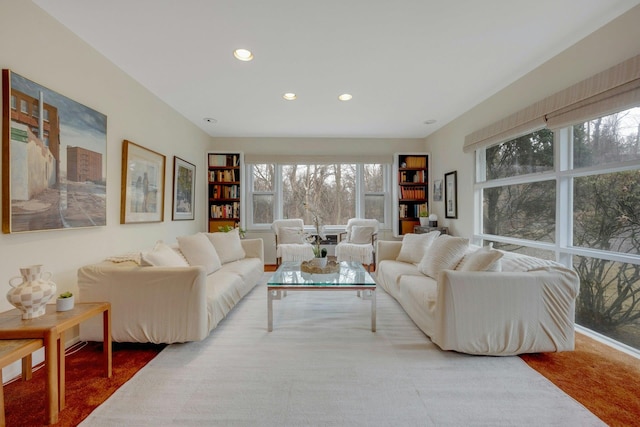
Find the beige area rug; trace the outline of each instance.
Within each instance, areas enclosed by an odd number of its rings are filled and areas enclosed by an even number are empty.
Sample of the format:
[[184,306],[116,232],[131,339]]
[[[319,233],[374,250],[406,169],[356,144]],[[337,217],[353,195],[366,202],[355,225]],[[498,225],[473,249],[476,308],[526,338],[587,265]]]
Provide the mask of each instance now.
[[440,351],[412,322],[396,302],[382,290],[378,291],[378,330],[373,334],[370,329],[370,303],[349,292],[292,292],[283,300],[274,302],[274,332],[267,332],[266,285],[256,287],[204,341],[173,345],[164,350],[84,421],[83,426],[441,426],[599,426],[604,424],[582,406],[528,366],[518,357],[480,357]]

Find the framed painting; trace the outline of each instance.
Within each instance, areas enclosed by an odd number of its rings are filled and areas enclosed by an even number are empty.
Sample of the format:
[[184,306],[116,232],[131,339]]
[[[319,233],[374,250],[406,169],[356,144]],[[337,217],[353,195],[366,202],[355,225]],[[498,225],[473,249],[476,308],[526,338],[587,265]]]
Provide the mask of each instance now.
[[121,209],[121,224],[133,223],[160,222],[164,219],[165,166],[166,162],[166,156],[124,139],[122,149]]
[[434,181],[433,192],[433,200],[436,201],[441,202],[442,200],[442,180],[436,180]]
[[453,171],[445,174],[444,177],[445,185],[445,217],[450,218],[457,219],[457,171]]
[[195,196],[195,165],[192,164],[174,155],[173,176],[173,203],[172,220],[194,220],[195,216],[194,212]]
[[2,77],[2,232],[9,233],[106,226],[106,142],[107,116],[4,68]]

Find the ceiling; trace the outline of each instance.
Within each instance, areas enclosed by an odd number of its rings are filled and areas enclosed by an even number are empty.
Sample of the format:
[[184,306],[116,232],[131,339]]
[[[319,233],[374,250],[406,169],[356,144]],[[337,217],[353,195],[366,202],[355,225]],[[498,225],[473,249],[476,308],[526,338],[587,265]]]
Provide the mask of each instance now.
[[[155,95],[213,137],[424,138],[619,15],[636,5],[640,0],[392,0],[269,0],[32,0]],[[255,57],[251,62],[239,62],[232,54],[235,48],[251,49]],[[284,92],[295,92],[298,97],[294,102],[282,99]],[[352,101],[342,102],[336,97],[344,92],[354,95]],[[207,123],[203,118],[213,118],[217,123]]]

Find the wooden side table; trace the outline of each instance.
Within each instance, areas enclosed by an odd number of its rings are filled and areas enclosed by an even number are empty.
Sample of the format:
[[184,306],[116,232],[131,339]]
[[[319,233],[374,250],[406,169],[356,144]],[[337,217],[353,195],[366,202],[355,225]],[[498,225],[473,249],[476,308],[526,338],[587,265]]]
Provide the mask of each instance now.
[[43,339],[21,339],[19,340],[0,340],[0,426],[5,426],[6,424],[4,405],[4,399],[2,369],[10,364],[22,359],[22,380],[30,380],[32,376],[32,353],[37,350],[43,347]]
[[46,383],[46,409],[47,423],[54,424],[58,421],[59,411],[65,408],[65,358],[64,337],[66,331],[81,322],[99,314],[103,314],[103,362],[106,376],[111,378],[112,372],[111,313],[110,302],[97,302],[93,303],[77,303],[71,311],[57,312],[55,304],[48,304],[44,315],[36,318],[23,320],[21,312],[15,309],[0,314],[0,339],[18,339],[33,338],[43,340],[45,351]]

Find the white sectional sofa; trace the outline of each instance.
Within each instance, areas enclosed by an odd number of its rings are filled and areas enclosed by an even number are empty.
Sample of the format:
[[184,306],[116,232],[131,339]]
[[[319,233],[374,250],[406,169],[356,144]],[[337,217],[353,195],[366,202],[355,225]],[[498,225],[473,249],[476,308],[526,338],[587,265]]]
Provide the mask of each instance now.
[[[575,302],[579,289],[579,278],[575,272],[557,263],[523,255],[469,245],[466,239],[432,235],[431,243],[425,235],[406,235],[403,241],[377,241],[377,283],[396,299],[420,329],[436,344],[443,349],[478,355],[512,355],[524,353],[570,351],[574,349],[574,320]],[[458,239],[456,249],[446,244],[446,239]]]
[[[263,239],[239,239],[236,232],[226,233],[204,233],[178,238],[178,245],[167,245],[161,242],[151,251],[111,258],[101,263],[82,267],[78,271],[79,302],[110,301],[112,308],[112,337],[115,342],[170,343],[203,340],[230,311],[258,282],[264,271]],[[80,324],[80,339],[86,341],[102,341],[101,319],[90,319]]]

